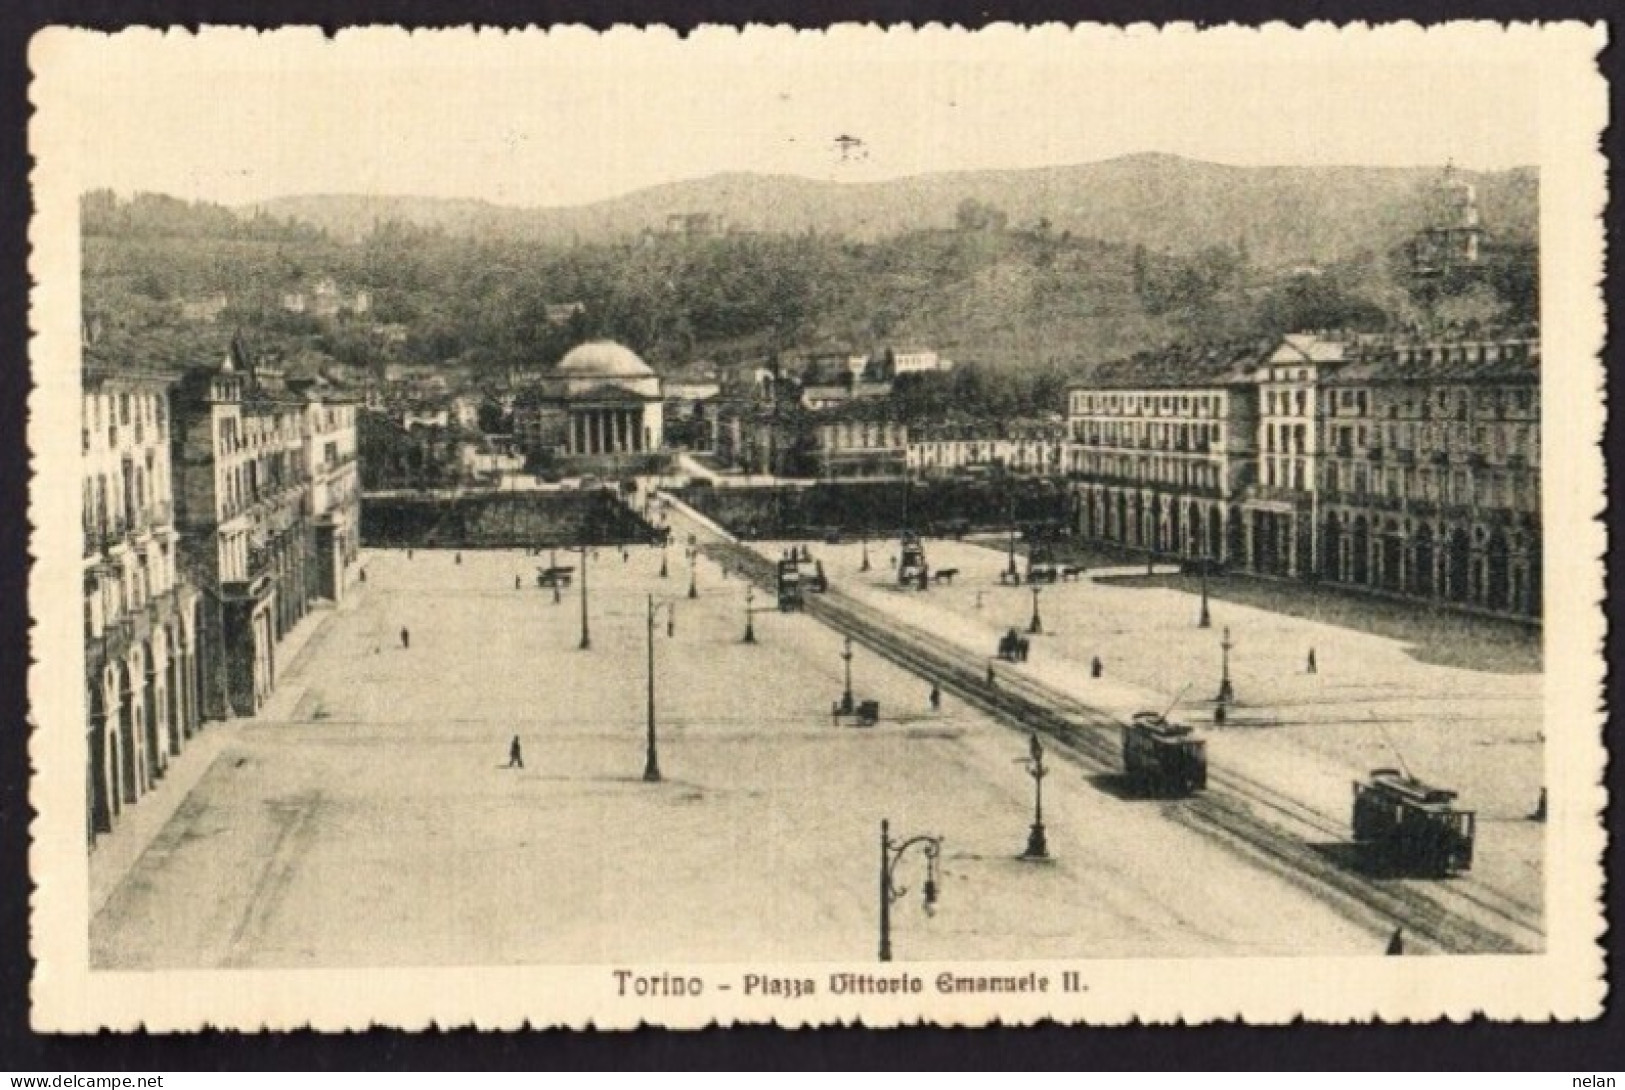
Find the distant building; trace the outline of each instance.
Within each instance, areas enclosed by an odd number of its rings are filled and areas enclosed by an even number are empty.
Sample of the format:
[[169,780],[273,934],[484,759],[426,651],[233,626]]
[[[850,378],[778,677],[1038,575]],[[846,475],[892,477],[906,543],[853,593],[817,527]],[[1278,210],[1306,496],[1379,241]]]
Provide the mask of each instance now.
[[332,277],[321,277],[307,288],[285,292],[281,298],[282,309],[290,313],[305,314],[318,318],[331,319],[342,313],[365,315],[371,311],[371,293],[363,289],[348,293],[343,291]]
[[1476,269],[1482,265],[1485,231],[1481,223],[1475,186],[1460,177],[1453,166],[1447,167],[1428,195],[1424,226],[1412,240],[1412,272],[1421,277],[1434,277],[1465,269]]
[[726,234],[728,228],[726,216],[711,212],[686,212],[668,214],[665,222],[665,234],[690,238],[720,237]]
[[581,465],[597,465],[600,469],[659,452],[664,446],[662,380],[633,351],[608,340],[579,345],[566,354],[556,367],[518,395],[514,404],[514,436],[521,446],[531,456],[571,459]]
[[891,381],[902,375],[950,371],[954,365],[952,361],[942,356],[936,351],[920,347],[902,346],[889,348],[877,354],[875,370],[878,378],[884,381]]
[[819,476],[826,478],[844,478],[886,476],[902,476],[906,471],[909,442],[909,428],[896,421],[854,418],[818,421],[813,427],[814,452]]
[[214,322],[229,306],[229,298],[223,291],[191,297],[182,300],[180,304],[181,316],[183,320],[193,322]]
[[998,425],[944,425],[911,429],[908,447],[908,465],[910,472],[924,476],[946,475],[984,470],[1033,475],[1058,475],[1063,472],[1067,433],[1064,424],[1047,421],[1011,421]]

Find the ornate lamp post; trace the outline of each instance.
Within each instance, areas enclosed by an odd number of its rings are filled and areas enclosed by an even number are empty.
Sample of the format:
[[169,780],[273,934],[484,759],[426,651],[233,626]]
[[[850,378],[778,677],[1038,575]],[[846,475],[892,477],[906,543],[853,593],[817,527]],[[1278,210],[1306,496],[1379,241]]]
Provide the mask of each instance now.
[[690,572],[690,580],[687,595],[690,599],[698,598],[697,587],[697,561],[698,549],[691,547],[688,551],[688,556]]
[[549,548],[549,567],[552,574],[552,591],[554,604],[560,604],[562,599],[560,584],[557,572],[556,549]]
[[1222,654],[1221,665],[1221,677],[1219,689],[1216,699],[1216,704],[1225,705],[1233,703],[1235,699],[1229,669],[1229,653],[1234,645],[1231,637],[1230,630],[1227,625],[1223,630],[1222,637],[1220,644]]
[[580,547],[581,557],[581,593],[580,597],[581,617],[581,631],[579,649],[588,650],[591,646],[589,625],[588,604],[589,599],[588,572],[589,547],[585,544]]
[[899,842],[893,842],[889,835],[889,821],[883,820],[881,824],[879,892],[879,961],[888,962],[892,960],[890,911],[892,906],[908,892],[907,888],[896,885],[895,878],[896,867],[903,856],[911,847],[919,846],[926,860],[927,867],[923,893],[923,908],[929,914],[934,908],[938,894],[937,865],[942,843],[942,837],[924,834],[913,836]]
[[661,565],[659,571],[659,577],[663,579],[668,577],[668,558],[667,553],[669,541],[663,540],[661,546]]
[[674,635],[674,603],[668,601],[657,606],[653,597],[649,595],[647,601],[647,641],[646,760],[642,780],[651,783],[661,782],[662,778],[658,760],[656,727],[655,652],[655,622],[658,607],[668,610],[668,636]]
[[1033,601],[1033,608],[1028,630],[1030,634],[1040,634],[1044,631],[1039,610],[1039,596],[1042,588],[1035,584],[1030,587]]
[[1035,784],[1035,811],[1023,859],[1048,859],[1046,835],[1042,812],[1042,780],[1048,774],[1044,762],[1044,750],[1035,732],[1030,737],[1029,756],[1022,761]]
[[854,714],[855,704],[852,683],[852,663],[853,653],[851,636],[846,636],[844,642],[844,648],[841,656],[844,663],[844,673],[845,677],[844,688],[840,706],[841,714],[847,715]]
[[754,592],[753,587],[747,585],[745,593],[745,626],[743,642],[747,644],[754,644],[756,640],[753,624],[753,608]]
[[862,552],[861,557],[860,572],[871,572],[871,563],[867,543],[866,533],[862,540]]

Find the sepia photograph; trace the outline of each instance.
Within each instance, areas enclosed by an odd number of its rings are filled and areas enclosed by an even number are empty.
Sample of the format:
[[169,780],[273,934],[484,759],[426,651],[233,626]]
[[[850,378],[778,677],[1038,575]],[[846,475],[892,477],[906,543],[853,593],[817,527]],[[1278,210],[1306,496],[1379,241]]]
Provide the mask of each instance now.
[[547,31],[45,31],[34,41],[33,593],[34,1025],[58,1029],[585,1025],[1069,1022],[1587,1017],[1602,1010],[1602,388],[1600,27],[1458,24],[1430,28],[888,28]]

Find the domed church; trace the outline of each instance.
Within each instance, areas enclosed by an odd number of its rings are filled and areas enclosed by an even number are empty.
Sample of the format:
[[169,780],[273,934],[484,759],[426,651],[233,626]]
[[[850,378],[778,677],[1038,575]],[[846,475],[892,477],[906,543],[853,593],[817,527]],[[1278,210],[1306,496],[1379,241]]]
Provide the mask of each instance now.
[[533,451],[571,459],[615,459],[658,452],[663,444],[662,384],[658,375],[631,350],[611,341],[593,341],[578,346],[567,353],[551,374],[546,375],[538,386],[522,394],[515,404],[515,429],[520,442]]

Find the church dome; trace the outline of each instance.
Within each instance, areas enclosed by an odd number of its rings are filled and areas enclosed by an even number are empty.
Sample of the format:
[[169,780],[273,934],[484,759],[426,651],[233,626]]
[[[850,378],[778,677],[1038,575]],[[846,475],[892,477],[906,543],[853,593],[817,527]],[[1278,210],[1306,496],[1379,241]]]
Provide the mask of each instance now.
[[560,376],[575,379],[637,379],[654,377],[654,371],[628,348],[612,341],[595,341],[580,345],[568,352],[558,364],[557,372]]

